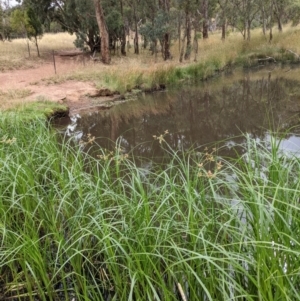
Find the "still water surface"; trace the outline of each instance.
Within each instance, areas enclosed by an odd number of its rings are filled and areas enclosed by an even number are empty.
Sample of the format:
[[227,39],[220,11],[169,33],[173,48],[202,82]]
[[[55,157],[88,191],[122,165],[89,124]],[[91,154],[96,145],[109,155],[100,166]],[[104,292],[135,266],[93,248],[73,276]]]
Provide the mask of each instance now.
[[245,133],[260,141],[269,141],[271,132],[293,128],[281,143],[281,148],[296,153],[300,151],[300,139],[298,135],[300,122],[300,69],[289,66],[279,67],[270,66],[249,71],[237,70],[222,75],[209,81],[183,85],[164,91],[138,95],[133,99],[105,110],[74,116],[70,119],[63,119],[57,122],[56,126],[61,132],[78,140],[87,140],[88,134],[96,137],[95,141],[102,147],[108,149],[114,148],[116,140],[124,151],[143,158],[159,158],[164,154],[158,141],[154,141],[153,134],[158,136],[168,130],[169,134],[163,136],[167,143],[174,149],[196,149],[202,150],[206,147],[217,143],[222,155],[232,156],[236,150],[243,152],[241,146],[245,141]]

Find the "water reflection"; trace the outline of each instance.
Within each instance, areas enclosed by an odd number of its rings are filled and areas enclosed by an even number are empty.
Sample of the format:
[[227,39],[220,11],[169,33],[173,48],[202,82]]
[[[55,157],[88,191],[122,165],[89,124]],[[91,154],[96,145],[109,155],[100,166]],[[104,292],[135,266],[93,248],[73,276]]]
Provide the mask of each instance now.
[[282,150],[286,150],[290,152],[295,154],[299,153],[300,145],[300,137],[295,136],[293,135],[287,139],[283,140],[280,146]]
[[[162,150],[158,142],[153,140],[153,135],[161,135],[166,129],[170,133],[164,137],[167,142],[173,149],[187,149],[204,147],[218,141],[224,155],[232,156],[231,150],[244,141],[243,133],[248,133],[254,138],[267,139],[269,131],[286,129],[299,124],[300,102],[300,85],[291,72],[279,68],[275,70],[265,70],[246,72],[238,71],[209,82],[190,85],[167,91],[140,95],[137,100],[131,101],[115,106],[108,110],[96,112],[83,116],[74,116],[72,120],[61,120],[56,126],[69,135],[81,140],[89,134],[96,137],[96,142],[103,148],[111,149],[117,139],[122,147],[126,152],[133,152],[135,156],[150,157],[150,158],[162,156]],[[292,148],[295,152],[300,146],[300,141],[298,137],[292,134],[282,144],[282,148]]]

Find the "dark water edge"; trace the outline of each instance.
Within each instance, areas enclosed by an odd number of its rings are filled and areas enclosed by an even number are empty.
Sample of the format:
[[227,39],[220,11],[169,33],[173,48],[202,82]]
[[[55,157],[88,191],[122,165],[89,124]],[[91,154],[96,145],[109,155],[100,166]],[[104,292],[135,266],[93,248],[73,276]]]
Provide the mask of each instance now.
[[73,138],[78,142],[87,142],[91,137],[95,137],[95,141],[99,146],[92,148],[96,152],[99,147],[111,150],[115,148],[116,144],[126,153],[130,153],[135,157],[158,161],[165,155],[159,142],[153,136],[163,135],[164,139],[173,150],[188,150],[195,149],[202,152],[206,147],[217,146],[221,155],[231,157],[244,151],[243,146],[246,134],[255,139],[269,143],[271,132],[284,132],[289,130],[280,144],[282,149],[297,152],[300,148],[299,128],[300,120],[300,68],[288,66],[278,67],[270,66],[246,70],[236,70],[225,73],[209,81],[182,85],[170,89],[149,94],[143,93],[135,96],[133,100],[114,106],[109,109],[57,120],[54,127],[62,134]]

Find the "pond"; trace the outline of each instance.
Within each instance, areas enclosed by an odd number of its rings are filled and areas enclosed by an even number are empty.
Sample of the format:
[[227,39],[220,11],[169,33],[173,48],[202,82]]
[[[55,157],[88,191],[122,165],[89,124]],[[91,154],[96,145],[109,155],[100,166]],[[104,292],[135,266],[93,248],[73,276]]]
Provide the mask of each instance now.
[[159,136],[168,131],[164,138],[167,143],[174,149],[182,149],[186,150],[198,148],[200,151],[217,143],[221,155],[226,156],[233,156],[236,151],[242,152],[242,146],[245,140],[244,133],[261,141],[269,141],[271,131],[279,132],[290,129],[289,134],[285,135],[281,143],[281,148],[297,152],[300,148],[300,139],[297,134],[300,121],[300,68],[288,66],[276,67],[272,65],[244,71],[240,70],[229,71],[206,82],[183,83],[178,87],[149,94],[141,93],[134,94],[130,100],[107,109],[75,116],[57,121],[56,126],[59,131],[80,141],[85,141],[89,136],[94,137],[97,144],[106,149],[114,148],[116,142],[127,153],[131,153],[136,157],[141,157],[150,159],[163,157],[162,147],[154,140],[153,135]]

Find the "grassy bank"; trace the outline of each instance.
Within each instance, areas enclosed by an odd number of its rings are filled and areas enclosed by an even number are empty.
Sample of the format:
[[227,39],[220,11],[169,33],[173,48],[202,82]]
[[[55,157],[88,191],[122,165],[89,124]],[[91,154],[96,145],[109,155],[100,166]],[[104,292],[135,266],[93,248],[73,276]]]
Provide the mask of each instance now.
[[20,118],[29,120],[39,118],[43,118],[48,119],[55,116],[60,116],[65,115],[69,112],[67,106],[54,102],[46,100],[26,101],[23,98],[31,94],[29,90],[15,90],[1,91],[0,89],[0,111],[5,112],[6,115],[10,114],[14,115],[19,113]]
[[220,33],[211,33],[209,40],[199,40],[199,51],[197,57],[193,52],[190,59],[181,63],[178,62],[179,55],[178,42],[173,42],[172,49],[173,60],[166,62],[163,61],[159,54],[157,58],[150,54],[149,50],[142,50],[139,56],[135,55],[129,50],[127,57],[113,56],[113,60],[111,66],[105,66],[93,63],[89,63],[84,67],[81,66],[75,73],[61,75],[51,79],[50,82],[59,82],[70,79],[94,81],[99,88],[105,87],[117,92],[124,93],[136,88],[147,91],[158,89],[162,87],[178,83],[183,81],[196,80],[204,80],[214,75],[225,68],[238,66],[249,67],[263,64],[274,63],[294,63],[299,62],[300,46],[298,41],[300,33],[298,27],[287,27],[284,33],[275,33],[271,44],[268,40],[268,37],[263,35],[260,29],[252,30],[251,41],[244,41],[240,33],[236,32],[231,32],[224,43],[220,38]]
[[[83,62],[81,57],[71,63],[78,64],[78,69],[69,73],[59,74],[46,81],[50,83],[57,83],[72,79],[88,81],[93,81],[98,88],[106,88],[123,93],[136,88],[147,91],[188,80],[201,80],[211,77],[217,72],[227,67],[238,66],[248,67],[269,62],[276,63],[292,63],[299,62],[300,47],[299,40],[300,31],[298,27],[291,27],[286,25],[283,33],[277,33],[275,28],[272,42],[268,42],[268,36],[264,36],[259,28],[251,31],[251,41],[244,41],[240,32],[230,32],[225,41],[221,41],[219,32],[211,33],[208,40],[200,40],[198,54],[192,53],[190,60],[179,63],[179,56],[178,41],[174,41],[171,51],[173,57],[171,61],[164,62],[160,54],[155,58],[148,49],[141,48],[141,55],[135,55],[132,49],[127,49],[127,56],[123,57],[118,53],[112,56],[112,64],[107,66],[87,60]],[[34,53],[30,59],[27,54],[26,43],[22,40],[15,40],[10,43],[4,43],[0,50],[0,70],[15,69],[29,67],[31,61],[36,65],[49,59],[52,50],[64,50],[74,48],[73,41],[74,37],[66,33],[59,34],[46,34],[40,42],[42,58],[37,61]]]
[[2,218],[0,224],[0,300],[184,300],[183,293],[191,300],[299,300],[299,276],[300,234],[299,203],[300,185],[299,181],[300,163],[299,158],[280,155],[275,139],[269,148],[248,138],[246,154],[231,162],[218,157],[213,149],[204,154],[193,152],[184,155],[171,151],[164,142],[164,135],[157,137],[154,143],[160,143],[172,162],[163,168],[157,167],[147,171],[137,167],[131,159],[117,150],[113,153],[105,153],[98,149],[93,158],[82,152],[82,147],[88,148],[92,146],[93,136],[76,148],[68,141],[58,142],[57,136],[43,121],[37,120],[26,123],[17,117],[2,115],[0,130],[0,209]]

